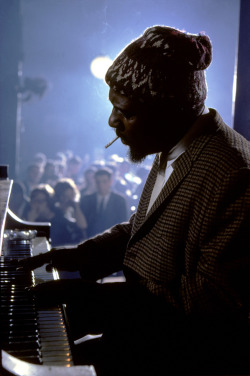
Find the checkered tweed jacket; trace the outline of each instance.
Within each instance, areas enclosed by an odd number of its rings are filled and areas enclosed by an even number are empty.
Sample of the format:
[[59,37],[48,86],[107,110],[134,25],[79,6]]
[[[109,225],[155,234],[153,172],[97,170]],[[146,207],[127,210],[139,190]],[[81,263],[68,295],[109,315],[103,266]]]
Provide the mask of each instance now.
[[[105,233],[87,242],[92,251],[93,270],[98,270],[100,276],[104,270],[109,273],[123,266],[128,276],[133,275],[154,294],[161,296],[172,306],[186,313],[198,313],[215,314],[221,312],[239,312],[248,308],[250,283],[250,143],[224,123],[219,114],[211,108],[210,113],[202,117],[203,121],[202,131],[175,163],[174,170],[148,214],[146,212],[159,167],[159,154],[156,157],[142,194],[136,215],[132,216],[129,223],[117,225]],[[87,274],[92,269],[88,264]]]

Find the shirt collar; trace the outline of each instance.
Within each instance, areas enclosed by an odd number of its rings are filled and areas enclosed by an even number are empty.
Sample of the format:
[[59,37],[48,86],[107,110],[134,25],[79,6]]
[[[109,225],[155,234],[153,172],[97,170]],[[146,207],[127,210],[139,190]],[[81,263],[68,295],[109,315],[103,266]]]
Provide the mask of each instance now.
[[164,170],[165,170],[167,166],[172,165],[175,160],[183,153],[185,152],[188,147],[192,142],[200,131],[201,123],[197,120],[202,116],[208,113],[209,113],[209,109],[205,106],[201,114],[196,120],[181,140],[171,149],[167,155],[163,153],[160,153],[160,168]]

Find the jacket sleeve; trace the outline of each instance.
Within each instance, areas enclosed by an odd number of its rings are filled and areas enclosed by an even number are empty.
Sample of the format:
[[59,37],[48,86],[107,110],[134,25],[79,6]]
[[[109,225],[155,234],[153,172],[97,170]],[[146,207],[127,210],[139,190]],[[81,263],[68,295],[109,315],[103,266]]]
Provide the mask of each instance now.
[[80,244],[77,248],[77,256],[76,258],[79,263],[79,268],[82,278],[92,280],[97,280],[118,271],[122,270],[123,266],[123,261],[128,242],[130,238],[132,225],[134,217],[134,214],[128,222],[116,225],[103,233],[92,238]]

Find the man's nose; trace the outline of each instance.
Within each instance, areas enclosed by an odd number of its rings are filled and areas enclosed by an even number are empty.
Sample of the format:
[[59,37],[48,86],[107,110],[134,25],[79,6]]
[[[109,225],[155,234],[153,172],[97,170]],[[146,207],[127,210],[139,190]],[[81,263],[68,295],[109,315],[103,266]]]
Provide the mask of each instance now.
[[118,116],[113,109],[112,111],[108,121],[110,127],[115,128],[117,128],[120,123],[120,120]]

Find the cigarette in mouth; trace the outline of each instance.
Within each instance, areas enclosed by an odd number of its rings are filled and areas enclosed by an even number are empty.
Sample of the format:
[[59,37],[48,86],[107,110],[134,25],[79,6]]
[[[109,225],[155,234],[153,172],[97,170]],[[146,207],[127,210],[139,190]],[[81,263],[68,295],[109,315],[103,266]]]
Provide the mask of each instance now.
[[107,148],[111,146],[119,137],[118,135],[117,137],[116,137],[106,145],[105,144],[105,148]]

